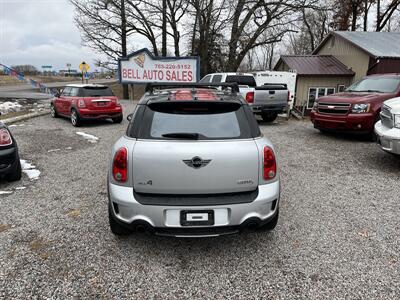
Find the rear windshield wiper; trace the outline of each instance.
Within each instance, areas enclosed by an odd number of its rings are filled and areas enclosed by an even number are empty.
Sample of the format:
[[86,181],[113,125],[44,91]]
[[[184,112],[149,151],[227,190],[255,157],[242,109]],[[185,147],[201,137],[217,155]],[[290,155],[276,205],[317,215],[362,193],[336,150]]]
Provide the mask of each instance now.
[[201,135],[198,133],[190,133],[179,132],[175,133],[171,133],[163,134],[162,137],[169,138],[187,139],[198,140]]

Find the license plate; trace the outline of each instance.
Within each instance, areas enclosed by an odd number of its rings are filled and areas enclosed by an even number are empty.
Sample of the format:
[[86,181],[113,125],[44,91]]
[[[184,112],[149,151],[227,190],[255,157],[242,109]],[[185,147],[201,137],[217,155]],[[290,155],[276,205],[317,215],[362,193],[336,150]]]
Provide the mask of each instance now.
[[107,104],[107,102],[98,102],[98,104],[97,102],[98,106],[106,106]]
[[212,210],[197,210],[199,211],[191,210],[185,210],[180,212],[180,220],[181,226],[197,226],[214,225],[214,211]]

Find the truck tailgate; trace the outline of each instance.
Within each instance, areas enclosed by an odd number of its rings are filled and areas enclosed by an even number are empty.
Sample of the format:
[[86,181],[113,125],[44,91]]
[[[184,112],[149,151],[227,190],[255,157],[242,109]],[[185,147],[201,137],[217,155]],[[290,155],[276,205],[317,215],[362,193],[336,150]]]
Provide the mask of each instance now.
[[286,89],[271,89],[271,87],[256,87],[254,93],[254,105],[282,106],[280,107],[282,107],[287,105],[288,95],[288,90]]

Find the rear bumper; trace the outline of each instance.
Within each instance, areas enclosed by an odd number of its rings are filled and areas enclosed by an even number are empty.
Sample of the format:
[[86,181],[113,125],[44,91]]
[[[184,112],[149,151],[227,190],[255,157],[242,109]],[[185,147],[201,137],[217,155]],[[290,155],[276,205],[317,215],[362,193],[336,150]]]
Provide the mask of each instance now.
[[372,113],[352,114],[344,115],[336,115],[322,114],[315,111],[311,111],[310,118],[315,128],[319,129],[337,131],[342,131],[358,133],[369,133],[373,131],[374,127],[375,115]]
[[400,129],[396,128],[389,128],[382,125],[381,121],[380,121],[375,124],[375,131],[377,139],[377,142],[381,149],[387,152],[388,152],[400,155]]
[[4,175],[14,171],[16,167],[16,163],[19,158],[17,148],[14,147],[6,149],[0,150],[0,175]]
[[281,113],[285,110],[286,106],[278,105],[262,105],[254,103],[255,104],[250,104],[251,110],[252,108],[253,113],[260,113],[260,114],[264,112],[272,112]]
[[[179,236],[212,236],[239,232],[243,228],[252,225],[259,226],[267,222],[274,217],[278,210],[280,195],[280,184],[277,180],[276,182],[259,186],[259,192],[257,198],[251,203],[205,206],[173,206],[143,205],[136,201],[134,197],[133,188],[120,186],[110,183],[108,193],[112,208],[112,212],[118,222],[129,228],[133,229],[139,226],[157,234]],[[180,220],[180,211],[200,210],[213,210],[215,216],[214,225],[206,226],[182,226]]]
[[114,118],[121,117],[122,115],[122,107],[118,106],[116,108],[112,109],[97,110],[83,109],[79,109],[78,111],[80,118],[85,120],[96,119],[101,119]]

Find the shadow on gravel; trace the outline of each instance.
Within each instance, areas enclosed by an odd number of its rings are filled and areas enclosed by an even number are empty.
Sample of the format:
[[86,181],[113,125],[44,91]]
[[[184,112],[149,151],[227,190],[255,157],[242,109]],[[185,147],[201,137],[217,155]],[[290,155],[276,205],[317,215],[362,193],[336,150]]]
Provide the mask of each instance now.
[[388,153],[385,152],[380,149],[378,149],[379,151],[373,153],[369,156],[368,157],[366,167],[371,168],[372,168],[379,171],[383,171],[387,173],[393,173],[396,175],[400,176],[400,156]]
[[[76,129],[83,128],[90,128],[102,126],[113,125],[119,125],[114,123],[110,120],[106,119],[107,120],[93,120],[83,121],[81,125],[82,126],[76,127]],[[72,129],[73,127],[70,120],[67,118],[61,118],[60,116],[59,120],[61,120],[65,122],[65,124],[71,126]]]
[[236,251],[239,249],[246,249],[250,252],[254,252],[256,249],[261,247],[264,251],[268,251],[269,248],[273,248],[276,243],[276,234],[274,230],[270,232],[266,231],[245,231],[239,234],[228,235],[216,237],[190,238],[163,237],[146,233],[133,233],[128,236],[115,238],[115,242],[118,244],[118,248],[123,251],[130,248],[137,248],[156,249],[160,250],[160,255],[170,257],[177,255],[190,255],[188,254],[201,255],[208,252],[225,252]]
[[365,142],[374,143],[374,139],[369,135],[354,134],[338,132],[322,132],[315,130],[315,134],[324,137],[341,141],[350,142]]

